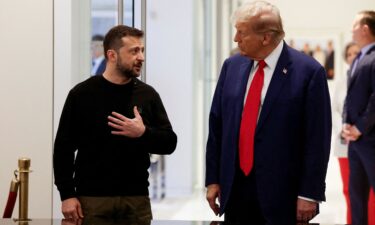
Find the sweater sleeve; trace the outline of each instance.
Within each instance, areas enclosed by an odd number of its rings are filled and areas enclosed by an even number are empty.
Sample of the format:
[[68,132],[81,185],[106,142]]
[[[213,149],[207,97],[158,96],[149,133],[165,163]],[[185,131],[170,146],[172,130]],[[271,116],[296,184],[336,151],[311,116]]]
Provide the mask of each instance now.
[[148,152],[152,154],[169,154],[173,153],[176,147],[177,143],[177,136],[173,130],[162,102],[160,96],[156,93],[155,99],[152,104],[153,122],[146,126],[145,133],[141,137],[141,141],[144,145],[145,149],[148,149]]
[[58,129],[54,145],[53,160],[53,165],[55,180],[55,184],[60,193],[61,201],[76,196],[74,185],[73,177],[74,171],[74,164],[75,152],[77,148],[77,143],[75,139],[76,135],[75,134],[76,129],[75,128],[76,124],[74,120],[74,104],[73,95],[71,91],[67,98],[62,112]]

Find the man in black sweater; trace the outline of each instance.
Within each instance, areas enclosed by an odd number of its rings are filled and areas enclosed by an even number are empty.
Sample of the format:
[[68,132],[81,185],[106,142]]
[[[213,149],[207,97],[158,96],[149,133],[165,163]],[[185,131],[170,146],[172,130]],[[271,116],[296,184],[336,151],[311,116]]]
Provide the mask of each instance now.
[[150,202],[148,195],[148,180],[149,154],[170,154],[176,149],[177,137],[173,131],[160,97],[156,91],[150,86],[137,79],[140,74],[144,58],[143,32],[134,28],[120,25],[111,29],[106,35],[104,41],[104,50],[107,63],[105,72],[101,75],[92,77],[74,87],[68,94],[61,117],[55,142],[53,159],[54,167],[55,183],[59,191],[62,202],[62,213],[66,219],[79,219],[85,217],[117,218],[130,220],[140,224],[148,224],[152,218]]

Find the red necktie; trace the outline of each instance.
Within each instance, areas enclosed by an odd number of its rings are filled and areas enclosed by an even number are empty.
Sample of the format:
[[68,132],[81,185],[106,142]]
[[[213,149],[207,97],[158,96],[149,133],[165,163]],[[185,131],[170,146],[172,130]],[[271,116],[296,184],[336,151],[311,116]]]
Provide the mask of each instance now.
[[247,96],[245,104],[242,115],[240,130],[239,141],[239,151],[240,167],[246,176],[249,174],[253,166],[254,148],[254,140],[255,132],[261,100],[261,94],[263,85],[264,77],[264,68],[266,64],[264,60],[260,60],[258,64],[258,68],[251,83]]

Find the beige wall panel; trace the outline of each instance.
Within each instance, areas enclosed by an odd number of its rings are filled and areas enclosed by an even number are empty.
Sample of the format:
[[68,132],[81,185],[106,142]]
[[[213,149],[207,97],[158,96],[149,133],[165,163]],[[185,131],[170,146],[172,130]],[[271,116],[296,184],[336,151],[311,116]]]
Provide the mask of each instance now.
[[[29,206],[29,218],[51,218],[52,178],[52,141],[53,67],[53,1],[49,0],[28,1],[14,0],[1,0],[0,5],[0,69],[0,180],[0,213],[3,213],[13,172],[18,167],[17,162],[19,157],[24,156],[31,158],[31,167],[33,171],[30,175]],[[18,218],[18,202],[12,216]]]

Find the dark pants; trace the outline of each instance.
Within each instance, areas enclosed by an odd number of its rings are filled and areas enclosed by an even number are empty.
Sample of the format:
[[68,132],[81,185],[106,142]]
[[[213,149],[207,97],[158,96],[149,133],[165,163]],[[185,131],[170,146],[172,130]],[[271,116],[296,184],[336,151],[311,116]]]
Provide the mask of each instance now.
[[349,182],[349,191],[350,201],[352,216],[352,225],[359,225],[368,224],[368,205],[370,186],[375,190],[375,157],[374,148],[362,148],[358,145],[354,144],[350,144],[349,153],[349,165],[350,169]]
[[238,168],[235,178],[231,193],[225,211],[225,224],[236,225],[244,224],[255,225],[262,224],[266,224],[266,221],[264,217],[258,200],[254,172],[252,172],[246,177]]
[[108,220],[112,224],[130,224],[145,225],[149,225],[152,219],[152,216],[150,200],[148,196],[137,196],[115,197],[94,197],[80,196],[79,199],[83,211],[84,217],[84,225],[91,225],[98,224],[105,221],[108,225]]
[[[254,225],[289,225],[296,224],[296,206],[297,196],[292,196],[290,201],[286,201],[276,206],[269,202],[262,202],[258,195],[263,190],[259,190],[256,181],[256,171],[254,170],[246,177],[241,170],[237,169],[233,185],[229,199],[225,209],[225,224],[235,225],[239,224]],[[265,208],[261,208],[263,204]],[[278,206],[282,204],[282,208]],[[263,192],[262,194],[268,194]]]

